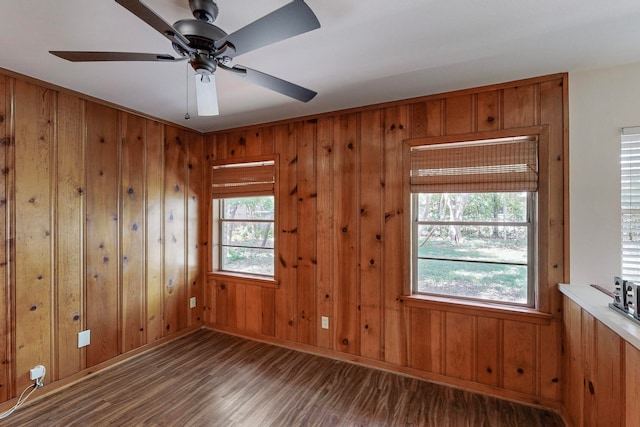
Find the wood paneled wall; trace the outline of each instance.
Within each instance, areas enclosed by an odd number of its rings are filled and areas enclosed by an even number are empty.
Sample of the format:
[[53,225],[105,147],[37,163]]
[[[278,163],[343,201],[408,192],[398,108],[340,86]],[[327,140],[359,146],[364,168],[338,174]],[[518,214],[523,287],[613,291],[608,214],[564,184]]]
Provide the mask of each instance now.
[[[280,223],[276,256],[278,288],[232,277],[210,276],[205,292],[205,322],[212,328],[407,373],[500,396],[559,408],[561,396],[560,321],[561,299],[555,285],[568,278],[568,209],[567,75],[556,75],[264,125],[205,134],[205,160],[239,159],[260,154],[278,154],[280,161],[277,209]],[[404,279],[406,238],[403,187],[403,141],[429,137],[477,136],[478,140],[502,131],[535,127],[544,130],[547,143],[541,153],[545,160],[540,183],[547,195],[539,207],[539,313],[495,310],[489,307],[478,308],[445,301],[412,301],[401,297],[409,292]],[[329,329],[321,329],[321,316],[329,317]]]
[[628,427],[637,426],[639,422],[638,398],[640,397],[640,351],[574,302],[565,296],[563,303],[564,322],[563,335],[564,353],[563,364],[566,380],[563,387],[563,404],[570,422],[575,426],[612,426]]
[[[56,382],[94,370],[139,349],[203,323],[202,309],[206,259],[200,231],[206,228],[203,198],[205,174],[203,136],[111,107],[9,73],[0,75],[0,238],[5,244],[0,246],[0,310],[3,314],[0,334],[0,402],[14,398],[29,382],[29,370],[37,364],[46,365],[48,383]],[[91,345],[77,349],[78,332],[91,329]],[[197,297],[196,309],[188,308],[191,296]]]

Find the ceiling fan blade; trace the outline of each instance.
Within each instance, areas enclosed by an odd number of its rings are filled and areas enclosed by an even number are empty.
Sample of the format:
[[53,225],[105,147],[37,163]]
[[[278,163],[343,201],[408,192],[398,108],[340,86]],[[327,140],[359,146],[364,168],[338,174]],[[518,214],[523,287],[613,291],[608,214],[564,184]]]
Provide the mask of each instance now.
[[217,95],[216,83],[214,74],[208,75],[195,74],[195,82],[198,116],[214,116],[219,115],[219,111]]
[[312,99],[317,95],[317,92],[311,90],[295,84],[244,66],[237,65],[233,67],[227,67],[221,66],[219,67],[232,72],[236,76],[243,78],[250,82],[290,97],[306,103]]
[[159,54],[124,52],[101,52],[79,51],[50,51],[50,53],[63,59],[74,62],[85,62],[108,61],[155,61],[166,62],[181,61],[189,58],[176,58],[170,55]]
[[220,49],[227,43],[233,45],[235,52],[229,51],[228,56],[234,57],[279,41],[319,28],[320,24],[317,18],[308,5],[301,0],[294,1],[249,24],[216,42],[216,48]]
[[116,0],[116,2],[128,10],[170,40],[183,48],[186,52],[195,52],[194,48],[190,46],[189,40],[187,39],[172,26],[159,16],[152,10],[145,5],[141,0]]

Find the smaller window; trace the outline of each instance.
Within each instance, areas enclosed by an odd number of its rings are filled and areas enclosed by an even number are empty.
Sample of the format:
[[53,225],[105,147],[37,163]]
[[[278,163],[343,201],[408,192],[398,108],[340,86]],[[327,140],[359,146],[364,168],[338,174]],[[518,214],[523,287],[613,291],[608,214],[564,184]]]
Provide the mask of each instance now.
[[213,241],[212,262],[214,271],[229,272],[274,277],[275,227],[275,160],[255,160],[242,163],[216,164],[212,166],[211,173]]

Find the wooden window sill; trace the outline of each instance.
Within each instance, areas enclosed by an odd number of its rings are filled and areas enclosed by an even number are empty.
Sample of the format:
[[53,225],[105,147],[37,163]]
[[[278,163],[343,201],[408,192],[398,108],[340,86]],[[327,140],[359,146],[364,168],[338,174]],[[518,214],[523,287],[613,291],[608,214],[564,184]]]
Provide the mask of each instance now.
[[277,289],[279,286],[279,281],[273,278],[261,276],[239,273],[215,271],[207,273],[207,277],[219,281],[224,282],[224,281],[248,285],[264,287]]
[[534,324],[549,325],[553,318],[552,314],[540,312],[532,308],[502,305],[485,302],[461,300],[456,298],[421,295],[402,295],[399,298],[402,303],[410,307],[420,308],[465,314],[472,315],[477,315],[500,319],[526,322]]

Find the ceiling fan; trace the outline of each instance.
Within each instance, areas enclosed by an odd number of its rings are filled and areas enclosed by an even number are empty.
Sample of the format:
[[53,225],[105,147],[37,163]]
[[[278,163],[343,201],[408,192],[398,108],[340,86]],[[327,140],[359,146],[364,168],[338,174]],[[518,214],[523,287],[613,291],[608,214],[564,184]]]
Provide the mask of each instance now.
[[318,93],[295,84],[244,66],[231,64],[235,57],[248,52],[291,37],[319,28],[320,24],[310,7],[302,0],[295,0],[230,34],[213,24],[218,14],[218,5],[212,0],[188,0],[195,19],[186,19],[180,20],[171,25],[149,8],[140,0],[117,0],[115,1],[170,40],[178,56],[159,54],[124,52],[64,51],[50,51],[50,53],[64,59],[75,62],[112,61],[151,61],[168,62],[187,61],[195,71],[196,91],[198,114],[202,116],[219,115],[215,79],[215,71],[219,68],[228,71],[253,83],[304,102],[310,101]]

